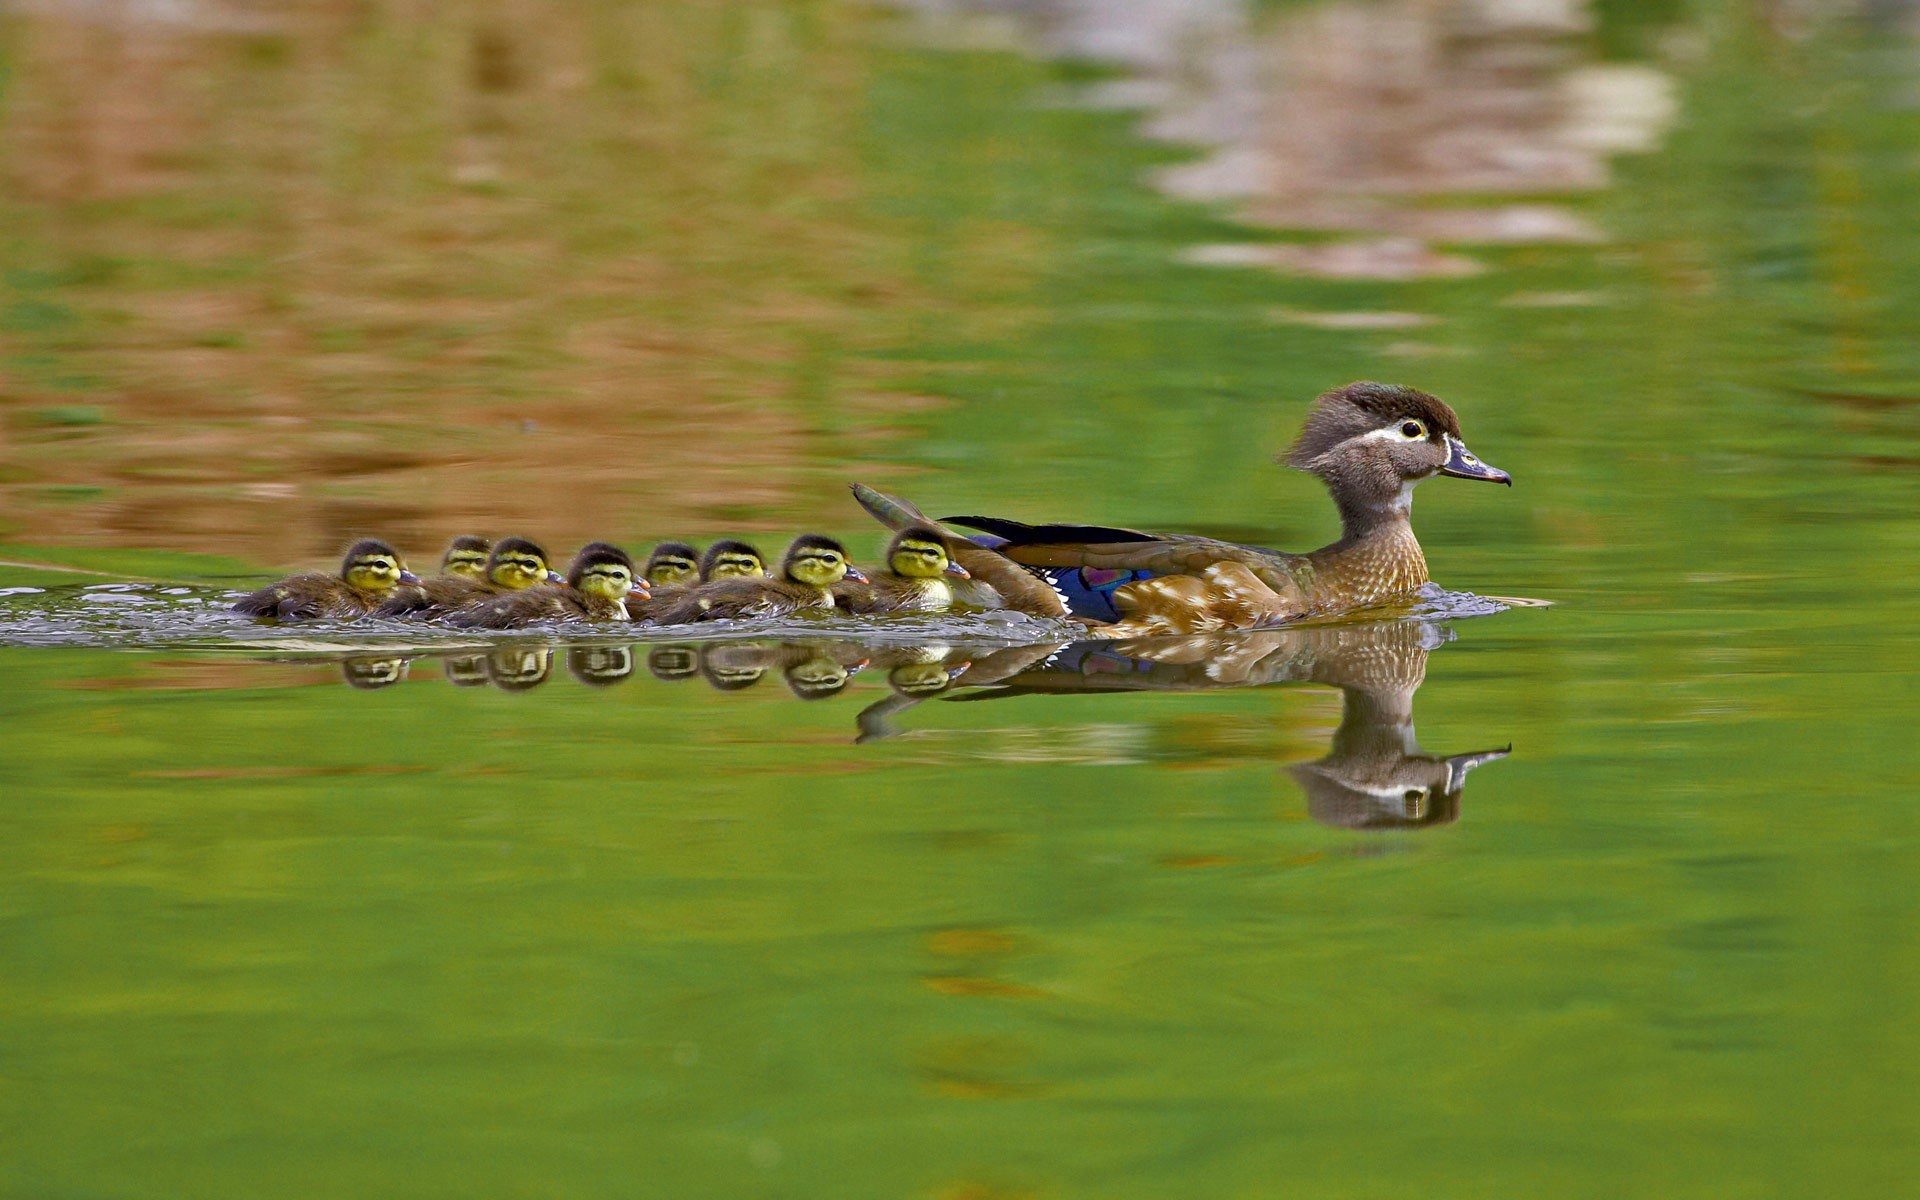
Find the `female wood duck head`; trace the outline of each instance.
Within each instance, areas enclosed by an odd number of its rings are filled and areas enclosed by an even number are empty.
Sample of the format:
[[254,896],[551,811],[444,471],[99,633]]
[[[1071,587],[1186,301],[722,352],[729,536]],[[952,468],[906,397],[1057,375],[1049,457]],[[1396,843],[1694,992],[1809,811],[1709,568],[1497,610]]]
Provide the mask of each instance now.
[[704,582],[733,577],[760,577],[766,575],[765,558],[754,546],[740,541],[724,540],[713,543],[700,561],[700,580]]
[[461,576],[477,579],[484,577],[492,546],[487,538],[476,535],[464,535],[453,538],[443,557],[441,568],[442,574]]
[[1437,397],[1409,387],[1358,381],[1319,397],[1285,463],[1318,476],[1326,483],[1338,507],[1348,538],[1360,536],[1383,524],[1405,519],[1410,509],[1412,487],[1436,474],[1512,485],[1508,474],[1480,461],[1466,448],[1456,412]]
[[676,587],[692,585],[700,580],[700,556],[695,547],[684,542],[670,541],[657,544],[649,554],[643,573],[651,585],[657,587]]
[[519,590],[541,583],[564,583],[563,577],[549,568],[546,554],[538,545],[520,537],[504,538],[494,546],[486,568],[487,579],[495,586],[509,590]]
[[604,542],[593,542],[582,548],[571,564],[567,580],[568,585],[584,595],[616,604],[623,603],[629,592],[647,593],[648,581],[635,575],[630,557],[620,548]]
[[866,583],[867,577],[849,563],[845,547],[835,539],[815,534],[807,534],[794,539],[783,557],[781,572],[783,579],[815,589],[827,589],[847,578]]
[[340,576],[349,586],[362,593],[383,594],[404,583],[417,583],[420,579],[406,568],[405,563],[391,546],[383,541],[368,539],[355,543],[344,555]]

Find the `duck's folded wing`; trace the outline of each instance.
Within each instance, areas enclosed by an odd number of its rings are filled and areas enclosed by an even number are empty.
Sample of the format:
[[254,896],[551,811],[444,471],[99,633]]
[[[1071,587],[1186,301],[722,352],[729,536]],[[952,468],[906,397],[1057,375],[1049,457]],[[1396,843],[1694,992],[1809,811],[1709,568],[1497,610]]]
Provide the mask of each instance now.
[[1085,568],[1112,571],[1145,571],[1155,575],[1196,573],[1221,561],[1259,561],[1268,557],[1250,548],[1209,538],[1193,536],[1165,536],[1117,528],[1070,525],[1030,525],[988,518],[952,517],[951,523],[978,528],[1006,541],[994,549],[1016,563],[1032,567]]

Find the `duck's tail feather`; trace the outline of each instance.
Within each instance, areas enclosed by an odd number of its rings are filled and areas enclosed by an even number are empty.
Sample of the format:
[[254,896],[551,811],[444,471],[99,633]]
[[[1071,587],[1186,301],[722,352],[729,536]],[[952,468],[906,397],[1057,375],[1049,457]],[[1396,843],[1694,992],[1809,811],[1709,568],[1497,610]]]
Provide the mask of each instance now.
[[850,488],[857,502],[868,512],[884,525],[897,531],[912,525],[926,523],[927,519],[918,507],[907,501],[887,495],[861,483],[851,483]]
[[1001,555],[995,547],[1006,544],[994,538],[974,538],[926,518],[917,506],[856,482],[849,487],[862,507],[888,528],[898,530],[914,525],[934,525],[950,537],[949,554],[972,575],[972,582],[956,593],[965,596],[964,602],[982,607],[1005,607],[1039,617],[1060,618],[1069,614],[1066,603],[1052,584]]

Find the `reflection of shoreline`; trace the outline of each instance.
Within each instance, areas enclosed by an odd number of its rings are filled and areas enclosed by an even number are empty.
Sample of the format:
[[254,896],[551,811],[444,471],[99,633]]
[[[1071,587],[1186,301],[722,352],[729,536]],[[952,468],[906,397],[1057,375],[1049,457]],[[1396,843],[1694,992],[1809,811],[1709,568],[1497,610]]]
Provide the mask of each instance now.
[[1245,221],[1271,227],[1352,235],[1336,243],[1195,247],[1195,262],[1268,266],[1311,276],[1396,279],[1473,273],[1481,264],[1435,245],[1592,242],[1603,236],[1572,208],[1537,198],[1606,187],[1609,155],[1654,150],[1677,111],[1670,79],[1648,64],[1600,61],[1589,0],[1343,0],[1274,14],[1244,0],[1072,0],[1062,3],[1015,0],[907,0],[912,8],[1018,16],[1025,36],[1053,57],[1111,63],[1127,75],[1076,89],[1070,99],[1084,106],[1141,110],[1147,136],[1204,147],[1201,158],[1157,171],[1155,185],[1179,198],[1232,205]]

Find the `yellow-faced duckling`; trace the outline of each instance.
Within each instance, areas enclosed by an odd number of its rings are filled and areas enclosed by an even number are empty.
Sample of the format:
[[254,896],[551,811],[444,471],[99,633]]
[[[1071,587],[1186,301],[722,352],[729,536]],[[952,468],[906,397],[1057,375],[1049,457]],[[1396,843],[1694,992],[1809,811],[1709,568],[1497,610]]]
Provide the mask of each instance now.
[[1059,619],[1069,615],[1065,601],[1051,584],[1001,553],[927,519],[913,504],[858,483],[850,485],[856,499],[867,511],[891,529],[902,531],[918,527],[939,533],[950,558],[968,573],[964,578],[949,577],[944,581],[955,606],[985,610],[1011,610],[1037,617]]
[[384,541],[365,540],[355,543],[344,556],[339,576],[314,573],[295,575],[243,597],[234,606],[234,611],[247,615],[288,621],[319,619],[352,619],[376,610],[403,585],[419,584],[419,578],[409,571],[396,551]]
[[[465,581],[483,578],[491,549],[491,540],[477,535],[463,535],[453,538],[442,557],[439,575],[396,590],[381,606],[379,614],[389,616],[412,611],[424,605],[431,606],[465,594]],[[455,581],[451,589],[447,587],[447,580]]]
[[701,581],[700,554],[694,546],[684,542],[668,541],[656,545],[649,554],[642,573],[655,590],[692,585]]
[[700,561],[700,581],[706,583],[728,578],[759,578],[767,575],[764,557],[758,549],[750,544],[735,540],[721,540],[710,545]]
[[541,583],[562,583],[565,579],[549,568],[546,553],[536,544],[524,538],[508,537],[494,544],[480,578],[451,573],[398,592],[378,609],[383,616],[443,617],[466,606],[498,595],[522,590]]
[[850,613],[875,614],[898,612],[945,612],[957,603],[952,581],[972,578],[966,568],[951,560],[946,536],[929,524],[914,524],[896,534],[886,550],[886,569],[864,584],[844,582],[834,589],[837,604]]
[[637,621],[650,620],[654,612],[664,607],[675,592],[698,585],[701,581],[701,555],[695,547],[685,542],[671,541],[658,544],[650,553],[642,573],[648,585],[648,589],[630,594],[626,602],[630,618]]
[[577,620],[626,622],[629,618],[626,602],[631,590],[646,594],[646,581],[635,577],[630,557],[620,548],[597,541],[586,546],[575,557],[565,584],[538,586],[482,599],[448,614],[446,621],[461,627],[503,629],[521,627],[540,621]]
[[831,609],[834,605],[833,587],[846,578],[865,583],[867,577],[849,564],[844,547],[834,539],[810,533],[795,539],[783,558],[778,578],[722,578],[678,594],[672,603],[650,617],[659,624],[678,624],[720,619],[781,616],[808,609]]
[[477,535],[462,535],[453,538],[443,556],[441,567],[441,575],[457,575],[477,579],[484,578],[492,549],[492,543],[488,538]]
[[[944,521],[984,531],[982,542],[1045,579],[1065,598],[1073,616],[1096,621],[1127,621],[1143,633],[1161,634],[1268,623],[1364,607],[1412,592],[1428,581],[1427,565],[1409,522],[1414,486],[1437,475],[1510,485],[1509,475],[1483,462],[1466,448],[1457,414],[1439,398],[1413,388],[1358,381],[1319,396],[1285,462],[1324,481],[1339,512],[1344,532],[1338,541],[1308,554],[1292,554],[1192,535],[1165,535],[1118,528],[1059,524],[1035,525],[988,517],[949,517]],[[1162,583],[1177,576],[1188,582]]]

